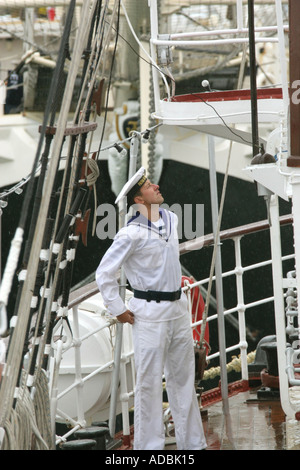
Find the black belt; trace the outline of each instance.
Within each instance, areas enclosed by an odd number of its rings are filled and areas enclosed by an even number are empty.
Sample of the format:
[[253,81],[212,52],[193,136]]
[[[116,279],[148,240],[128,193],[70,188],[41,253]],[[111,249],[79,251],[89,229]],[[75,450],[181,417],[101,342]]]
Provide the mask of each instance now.
[[158,302],[163,301],[175,301],[181,298],[181,288],[177,291],[170,292],[160,291],[152,291],[150,290],[146,291],[134,290],[134,297],[147,300],[147,302],[154,301]]

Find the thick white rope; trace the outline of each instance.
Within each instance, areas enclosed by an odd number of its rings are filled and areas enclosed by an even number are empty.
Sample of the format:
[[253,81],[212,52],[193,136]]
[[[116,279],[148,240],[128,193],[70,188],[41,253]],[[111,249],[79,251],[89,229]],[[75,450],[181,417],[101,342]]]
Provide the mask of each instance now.
[[12,283],[19,259],[19,256],[23,240],[23,236],[24,232],[22,228],[17,228],[13,241],[12,241],[6,265],[0,287],[0,337],[6,332],[7,328],[7,319],[6,308],[8,301],[9,294],[11,290]]
[[[87,162],[86,171],[88,167],[91,171],[91,173],[86,175],[86,180],[88,187],[93,186],[95,210],[97,207],[97,197],[96,182],[98,178],[100,173],[99,168],[97,162],[91,158],[87,158]],[[92,230],[92,235],[94,235],[96,227],[96,219],[97,213],[94,209],[93,225]]]
[[22,385],[18,391],[18,396],[15,407],[11,411],[9,419],[7,419],[3,427],[5,433],[1,449],[4,450],[49,450],[53,447],[51,433],[50,413],[49,398],[46,374],[40,373],[33,401],[26,384],[26,374],[23,372]]

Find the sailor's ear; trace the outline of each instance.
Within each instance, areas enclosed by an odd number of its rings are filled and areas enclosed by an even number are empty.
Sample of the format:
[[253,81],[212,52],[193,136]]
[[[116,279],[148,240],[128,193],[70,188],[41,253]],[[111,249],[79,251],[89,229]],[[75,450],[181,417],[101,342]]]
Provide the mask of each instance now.
[[136,196],[135,195],[134,200],[135,204],[144,204],[144,200],[142,196],[140,195]]

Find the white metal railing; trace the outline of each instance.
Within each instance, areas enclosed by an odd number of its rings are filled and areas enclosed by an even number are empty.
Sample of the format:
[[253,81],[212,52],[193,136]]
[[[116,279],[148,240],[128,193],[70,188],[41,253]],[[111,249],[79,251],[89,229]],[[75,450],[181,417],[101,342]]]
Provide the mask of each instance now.
[[[64,352],[71,348],[75,348],[75,375],[74,382],[58,394],[57,389],[57,382],[53,380],[51,393],[52,417],[56,415],[71,425],[72,429],[62,436],[57,437],[57,444],[65,440],[78,429],[87,425],[84,414],[83,399],[83,386],[96,375],[113,370],[114,359],[96,368],[83,377],[81,361],[81,348],[84,342],[89,340],[91,336],[103,329],[110,329],[115,328],[116,320],[110,320],[103,323],[99,327],[94,329],[87,334],[80,336],[80,320],[78,312],[83,297],[79,296],[78,301],[74,300],[72,304],[73,313],[72,342],[63,352],[63,340],[58,348],[54,349],[55,361],[55,369],[52,373],[54,377],[58,378],[59,369]],[[234,241],[235,263],[234,269],[223,273],[222,278],[234,276],[236,280],[236,288],[237,302],[235,307],[223,311],[225,316],[238,312],[238,319],[239,341],[235,344],[226,345],[226,352],[239,350],[241,361],[241,380],[248,380],[247,351],[248,346],[246,336],[247,325],[246,316],[249,310],[261,305],[274,302],[274,296],[260,299],[247,303],[244,300],[243,277],[244,273],[271,265],[273,260],[266,260],[247,266],[243,266],[241,240],[245,236],[251,236],[255,231],[252,226],[250,234],[241,229],[242,235],[235,231],[232,236],[225,231],[225,239]],[[134,355],[133,350],[122,353],[120,364],[120,380],[119,397],[123,422],[123,432],[125,436],[130,434],[129,415],[129,401],[134,395],[135,382]],[[70,417],[59,408],[58,403],[59,399],[76,389],[77,419]],[[203,286],[208,283],[210,279],[206,278],[195,282],[189,283],[182,288],[187,294],[191,308],[191,293],[194,288]],[[221,356],[218,351],[208,355],[208,360],[217,359]],[[283,263],[293,258],[295,254],[291,253],[282,257]],[[217,315],[213,314],[208,316],[207,322],[217,321]],[[202,320],[190,324],[193,329],[202,324]],[[94,295],[96,291],[92,289],[89,296]],[[271,274],[270,279],[264,281],[272,283]],[[261,226],[257,225],[260,231]]]
[[[161,34],[159,28],[157,0],[148,0],[150,9],[151,31],[150,48],[152,61],[156,61],[157,53],[157,48],[166,48],[165,52],[162,54],[163,60],[152,68],[155,105],[157,113],[160,108],[160,90],[159,81],[162,75],[160,66],[165,67],[172,62],[170,50],[177,47],[192,47],[196,52],[198,48],[220,45],[237,44],[248,44],[249,42],[247,23],[247,17],[244,10],[242,0],[236,0],[236,27],[208,31],[201,31],[177,33],[176,34],[168,33]],[[283,24],[282,4],[282,0],[275,0],[276,24],[264,27],[254,25],[254,37],[255,43],[278,43],[278,58],[280,70],[284,104],[284,109],[287,109],[289,97],[288,96],[288,82],[284,35],[288,30],[290,26]],[[263,34],[271,31],[277,32],[277,36],[272,37]],[[167,85],[165,85],[168,98],[170,100],[170,91]],[[235,36],[225,38],[223,36]]]
[[[112,349],[112,359],[99,367],[89,367],[87,372],[81,362],[81,346],[91,338],[102,330],[115,328],[117,321],[114,319],[108,319],[98,327],[91,330],[87,334],[80,335],[80,317],[78,311],[80,307],[79,303],[83,301],[80,295],[78,302],[72,301],[72,340],[67,342],[67,347],[64,348],[64,336],[62,332],[62,338],[52,345],[54,353],[54,365],[51,371],[52,379],[50,383],[52,425],[54,426],[55,417],[62,421],[71,425],[72,429],[65,434],[56,438],[56,444],[63,442],[79,429],[87,425],[86,418],[84,412],[84,396],[83,389],[85,384],[96,376],[102,373],[107,372],[111,373],[114,365],[113,348]],[[120,375],[120,399],[122,411],[124,434],[130,434],[129,423],[129,399],[134,395],[134,375],[135,373],[133,355],[133,349],[121,354]],[[68,352],[70,349],[74,349],[74,382],[66,388],[58,393],[58,381],[59,373],[64,353]],[[75,419],[59,408],[59,400],[75,390],[76,392],[76,402],[77,418]],[[130,375],[132,379],[133,387],[129,391],[127,386],[128,382],[126,369],[128,362],[131,370]],[[95,295],[95,291],[92,289],[90,294],[85,299]],[[83,371],[88,373],[83,376]]]
[[[244,301],[243,277],[244,273],[264,267],[272,265],[272,259],[246,266],[242,266],[241,247],[241,243],[242,236],[235,236],[237,237],[228,238],[234,242],[235,250],[235,268],[229,271],[222,273],[222,278],[233,276],[236,278],[236,284],[237,302],[236,306],[224,311],[224,315],[225,317],[233,313],[238,313],[239,339],[238,343],[226,347],[226,352],[230,352],[236,350],[240,350],[241,358],[241,376],[242,380],[248,380],[247,353],[248,344],[246,338],[246,312],[261,305],[274,302],[274,296],[263,298],[252,302],[246,303]],[[203,286],[209,282],[208,278],[188,284],[182,291],[186,291],[188,296],[191,296],[191,290],[196,287]],[[220,352],[218,351],[207,356],[208,360],[214,359],[220,357]],[[283,262],[294,259],[294,253],[282,257]],[[212,314],[207,318],[208,323],[217,320],[217,314]],[[202,324],[202,320],[196,321],[198,322],[191,323],[191,327],[194,328]],[[265,282],[272,282],[271,278]],[[192,305],[190,301],[188,305]],[[215,280],[215,275],[212,279]]]

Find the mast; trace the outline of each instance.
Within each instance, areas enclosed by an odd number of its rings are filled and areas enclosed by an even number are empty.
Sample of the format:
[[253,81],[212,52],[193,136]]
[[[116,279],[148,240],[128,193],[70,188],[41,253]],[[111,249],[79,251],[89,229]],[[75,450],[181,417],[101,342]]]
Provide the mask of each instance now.
[[251,111],[252,133],[252,141],[253,157],[258,154],[259,150],[258,118],[257,111],[257,96],[256,73],[256,65],[255,42],[254,7],[254,0],[248,0],[248,9],[249,45],[250,67],[251,98]]

